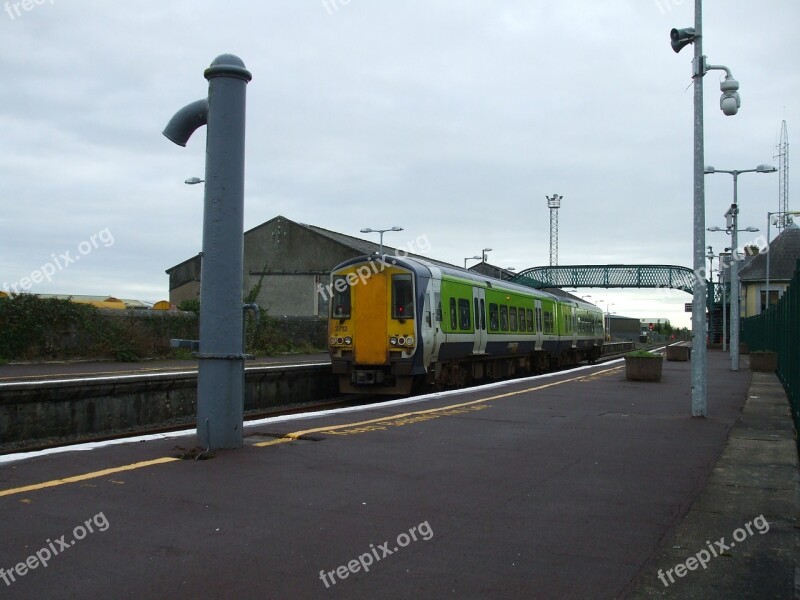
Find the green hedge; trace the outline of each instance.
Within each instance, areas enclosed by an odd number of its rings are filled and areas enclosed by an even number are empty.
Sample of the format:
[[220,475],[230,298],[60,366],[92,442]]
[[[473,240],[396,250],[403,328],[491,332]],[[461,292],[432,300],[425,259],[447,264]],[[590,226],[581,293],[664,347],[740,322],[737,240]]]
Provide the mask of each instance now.
[[174,338],[197,339],[197,320],[194,315],[170,314],[147,311],[119,311],[99,310],[91,305],[75,303],[65,299],[41,298],[35,295],[23,294],[0,299],[0,360],[41,360],[71,358],[115,359],[121,361],[134,361],[139,359],[173,356],[168,340]]
[[[0,298],[0,364],[10,361],[73,359],[112,359],[120,361],[135,361],[146,358],[191,357],[187,350],[175,350],[170,347],[170,339],[199,339],[197,312],[175,312],[140,310],[124,311],[97,308],[63,299],[43,298],[28,294]],[[258,355],[270,355],[282,352],[311,352],[324,349],[325,332],[324,321],[314,331],[302,332],[292,328],[290,322],[270,318],[263,309],[257,325],[252,313],[247,312],[245,337],[247,352]],[[191,309],[199,311],[199,304]]]

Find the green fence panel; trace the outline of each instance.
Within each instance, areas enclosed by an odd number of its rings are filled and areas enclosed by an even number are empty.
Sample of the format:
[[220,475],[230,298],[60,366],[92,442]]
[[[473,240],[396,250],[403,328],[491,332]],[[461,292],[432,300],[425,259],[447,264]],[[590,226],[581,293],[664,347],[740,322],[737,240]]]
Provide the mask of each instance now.
[[789,287],[776,305],[770,307],[760,314],[741,320],[742,341],[748,344],[749,351],[773,351],[778,353],[778,367],[777,374],[783,385],[789,398],[796,430],[800,431],[800,261],[798,259],[795,272]]

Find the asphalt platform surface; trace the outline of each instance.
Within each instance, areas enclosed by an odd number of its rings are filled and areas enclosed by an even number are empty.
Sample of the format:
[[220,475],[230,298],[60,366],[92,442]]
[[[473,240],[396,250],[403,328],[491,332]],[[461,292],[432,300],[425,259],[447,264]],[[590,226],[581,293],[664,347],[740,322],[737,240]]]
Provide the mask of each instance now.
[[[378,405],[306,418],[292,416],[245,428],[245,448],[215,452],[209,460],[195,460],[194,435],[33,457],[0,464],[0,598],[425,598],[614,598],[627,596],[656,578],[650,570],[705,487],[746,400],[751,372],[730,372],[726,355],[709,351],[709,417],[691,418],[689,362],[665,362],[661,383],[627,382],[620,362],[435,396],[421,401]],[[697,571],[679,582],[701,582],[707,573]]]

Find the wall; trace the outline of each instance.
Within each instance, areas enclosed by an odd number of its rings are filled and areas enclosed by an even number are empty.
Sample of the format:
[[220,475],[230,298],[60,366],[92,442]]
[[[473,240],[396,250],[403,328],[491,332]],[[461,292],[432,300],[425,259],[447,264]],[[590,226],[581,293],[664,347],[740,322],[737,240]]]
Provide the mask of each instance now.
[[[180,375],[144,376],[99,382],[84,381],[64,382],[54,386],[25,384],[4,385],[0,406],[0,441],[4,443],[53,438],[66,438],[81,435],[109,433],[136,427],[157,426],[173,419],[196,416],[196,375]],[[292,404],[317,401],[338,395],[337,378],[332,375],[329,364],[276,369],[272,367],[248,369],[246,373],[245,411],[277,408]]]
[[264,273],[261,290],[255,302],[266,308],[271,316],[314,316],[325,313],[325,306],[319,307],[317,284],[328,285],[331,268],[358,253],[351,249],[282,217],[277,217],[245,233],[244,247],[244,295],[256,286],[260,277]]

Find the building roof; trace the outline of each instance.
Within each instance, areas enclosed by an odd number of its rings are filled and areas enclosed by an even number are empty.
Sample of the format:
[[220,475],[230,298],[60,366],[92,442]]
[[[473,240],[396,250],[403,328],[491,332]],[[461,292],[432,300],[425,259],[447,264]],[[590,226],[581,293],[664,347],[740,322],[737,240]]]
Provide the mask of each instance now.
[[[789,224],[769,245],[770,281],[787,281],[791,280],[795,272],[800,255],[800,227],[796,224]],[[739,276],[741,281],[766,281],[767,252],[757,254],[744,266],[740,268]]]
[[72,294],[34,294],[43,299],[52,298],[66,300],[78,303],[94,304],[98,306],[107,307],[111,305],[120,305],[117,307],[129,309],[148,309],[152,306],[145,302],[133,299],[123,299],[110,296],[84,295]]

